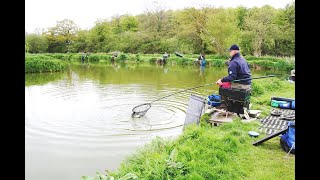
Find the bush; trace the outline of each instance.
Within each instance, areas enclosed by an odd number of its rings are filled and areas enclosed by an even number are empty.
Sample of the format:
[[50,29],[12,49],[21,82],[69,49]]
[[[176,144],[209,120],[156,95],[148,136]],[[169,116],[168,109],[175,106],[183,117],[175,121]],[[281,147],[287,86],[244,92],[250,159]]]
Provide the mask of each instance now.
[[220,67],[222,67],[226,65],[225,60],[219,59],[215,59],[211,61],[213,66]]
[[66,63],[60,60],[30,60],[25,62],[25,71],[26,73],[49,72],[55,72],[64,70],[66,67]]
[[52,60],[53,58],[49,56],[45,55],[41,54],[43,55],[37,54],[25,54],[25,61],[27,61],[32,60],[30,61],[35,60]]
[[157,60],[157,58],[150,58],[149,61],[149,63],[155,63]]
[[89,62],[94,63],[98,63],[100,60],[99,55],[91,54],[93,55],[89,55],[88,58]]
[[122,54],[119,56],[119,60],[123,61],[127,59],[127,55],[126,54]]
[[135,58],[135,61],[139,63],[140,62],[141,62],[140,54],[136,54],[134,60]]

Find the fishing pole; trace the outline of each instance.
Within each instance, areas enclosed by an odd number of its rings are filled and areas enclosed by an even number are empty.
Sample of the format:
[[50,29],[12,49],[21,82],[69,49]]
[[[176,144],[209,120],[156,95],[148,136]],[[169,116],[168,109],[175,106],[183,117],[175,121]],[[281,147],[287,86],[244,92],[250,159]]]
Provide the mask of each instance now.
[[[206,84],[190,88],[178,91],[174,93],[172,93],[166,96],[161,97],[149,103],[139,104],[141,105],[135,106],[132,110],[132,117],[141,117],[145,115],[147,111],[151,108],[151,104],[155,102],[168,97],[176,94],[179,93],[193,89],[194,89],[207,86],[213,85],[216,83],[208,83],[210,84]],[[263,76],[251,78],[241,79],[232,81],[232,82],[243,81],[241,80],[258,79],[267,78],[271,77],[275,77],[275,75],[269,75],[267,76]]]
[[215,42],[223,53],[227,56],[228,59],[230,59],[230,58],[225,52],[223,49],[215,39],[207,30],[202,24],[198,22],[196,18],[190,13],[189,15],[194,19],[196,23],[202,27],[207,34],[208,35],[212,38],[212,42]]
[[214,85],[214,83],[209,83],[211,84],[206,84],[190,88],[179,91],[168,95],[157,99],[148,103],[141,104],[137,106],[132,109],[132,115],[130,116],[135,117],[140,117],[144,116],[147,111],[151,108],[151,103],[158,101],[165,98],[176,94],[179,93],[193,89],[194,89],[206,86]]
[[179,93],[193,89],[194,89],[206,86],[214,85],[214,83],[209,83],[211,84],[207,84],[194,87],[182,90],[168,95],[155,100],[149,103],[152,103],[156,101],[158,101],[165,98],[176,94]]
[[234,80],[231,82],[237,82],[246,80],[259,79],[273,77],[275,77],[275,75],[269,75],[267,76],[263,76],[251,78],[247,78],[243,79]]
[[217,83],[220,87],[225,88],[229,88],[231,87],[231,83],[242,81],[256,79],[260,79],[264,78],[275,77],[275,75],[270,75],[266,76],[263,76],[250,78],[240,79],[233,80],[230,82],[224,82],[221,84]]

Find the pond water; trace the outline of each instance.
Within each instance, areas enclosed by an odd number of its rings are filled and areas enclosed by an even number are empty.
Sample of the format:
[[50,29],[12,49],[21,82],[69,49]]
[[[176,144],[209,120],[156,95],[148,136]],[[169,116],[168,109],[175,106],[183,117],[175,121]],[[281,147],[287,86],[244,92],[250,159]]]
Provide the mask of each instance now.
[[[175,66],[171,65],[161,66],[145,64],[136,65],[120,64],[116,66],[108,65],[70,65],[65,72],[51,73],[26,74],[25,97],[25,180],[79,180],[83,176],[94,176],[97,171],[104,173],[106,169],[112,171],[116,170],[124,158],[134,152],[138,148],[149,142],[156,136],[165,137],[176,137],[181,134],[190,95],[195,94],[205,97],[218,91],[218,85],[207,86],[179,93],[155,102],[143,118],[132,118],[131,115],[133,107],[193,87],[211,83],[226,75],[227,67],[219,68],[207,67],[203,69],[195,66]],[[264,71],[252,71],[253,77],[264,76],[272,73]]]

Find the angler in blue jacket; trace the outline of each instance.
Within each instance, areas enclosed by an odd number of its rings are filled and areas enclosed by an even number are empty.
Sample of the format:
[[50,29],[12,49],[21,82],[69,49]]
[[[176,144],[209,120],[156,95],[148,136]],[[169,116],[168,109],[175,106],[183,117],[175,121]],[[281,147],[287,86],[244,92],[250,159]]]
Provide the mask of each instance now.
[[[228,76],[221,78],[215,83],[220,85],[220,84],[224,82],[231,82],[231,87],[233,88],[237,88],[246,89],[251,88],[251,74],[249,66],[247,62],[240,54],[240,49],[238,45],[234,44],[229,48],[231,59],[229,60],[228,75]],[[234,80],[238,80],[240,79],[247,79],[236,82],[232,82]]]

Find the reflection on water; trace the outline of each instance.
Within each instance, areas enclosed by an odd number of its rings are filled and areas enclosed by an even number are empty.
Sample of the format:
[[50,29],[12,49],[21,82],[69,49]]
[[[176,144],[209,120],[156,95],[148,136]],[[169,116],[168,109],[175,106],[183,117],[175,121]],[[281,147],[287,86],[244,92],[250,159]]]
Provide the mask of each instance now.
[[[77,180],[84,175],[94,176],[96,171],[102,172],[107,169],[112,171],[116,169],[124,158],[156,136],[167,137],[175,137],[182,132],[188,101],[191,94],[206,96],[218,90],[217,86],[210,86],[180,93],[152,103],[152,106],[143,118],[131,118],[132,108],[140,104],[146,103],[185,89],[214,82],[219,78],[226,75],[226,68],[216,68],[208,67],[202,68],[194,66],[158,66],[145,64],[131,65],[125,64],[105,65],[84,65],[72,65],[65,72],[57,73],[26,74],[25,99],[25,122],[26,180],[38,180],[42,179],[53,180]],[[255,72],[256,75],[265,75],[264,72]]]
[[200,66],[200,71],[199,75],[201,79],[205,80],[205,68],[207,67],[203,66]]

